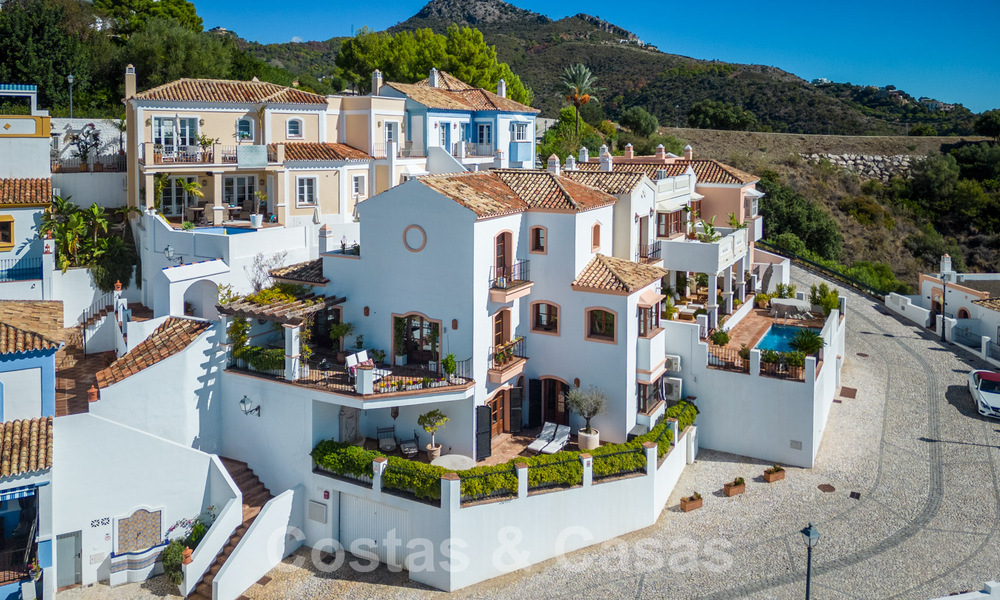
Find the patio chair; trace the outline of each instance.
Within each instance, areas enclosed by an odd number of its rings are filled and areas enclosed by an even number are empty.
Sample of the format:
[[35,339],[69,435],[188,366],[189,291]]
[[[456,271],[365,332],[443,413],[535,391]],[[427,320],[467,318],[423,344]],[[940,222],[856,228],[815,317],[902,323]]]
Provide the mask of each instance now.
[[569,440],[570,434],[570,430],[569,426],[563,425],[559,425],[553,440],[540,451],[545,454],[553,454],[562,450]]
[[[384,369],[380,369],[376,367],[374,370],[374,381],[379,381],[382,377],[392,374],[389,370]],[[365,362],[369,360],[366,350],[361,350],[353,356],[356,358],[357,362],[356,364],[360,364]]]
[[394,427],[389,427],[385,428],[377,428],[377,433],[379,449],[384,452],[393,452],[397,447],[397,440],[396,442]]
[[527,450],[538,453],[550,443],[556,434],[557,427],[555,423],[545,422],[543,426],[542,430],[534,441],[527,446]]
[[400,440],[399,445],[400,449],[405,458],[412,459],[417,457],[419,447],[416,434],[414,430],[414,438],[407,440]]

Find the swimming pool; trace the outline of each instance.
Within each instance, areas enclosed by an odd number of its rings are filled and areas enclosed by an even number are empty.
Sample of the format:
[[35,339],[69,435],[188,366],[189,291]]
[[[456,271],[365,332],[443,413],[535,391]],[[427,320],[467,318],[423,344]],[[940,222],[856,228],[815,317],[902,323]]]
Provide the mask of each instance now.
[[194,230],[199,233],[204,233],[226,235],[232,235],[256,231],[254,229],[246,228],[218,227],[199,227]]
[[771,326],[755,347],[761,350],[773,350],[781,352],[789,352],[794,351],[789,344],[792,339],[799,330],[808,329],[820,334],[821,328],[814,328],[775,324]]

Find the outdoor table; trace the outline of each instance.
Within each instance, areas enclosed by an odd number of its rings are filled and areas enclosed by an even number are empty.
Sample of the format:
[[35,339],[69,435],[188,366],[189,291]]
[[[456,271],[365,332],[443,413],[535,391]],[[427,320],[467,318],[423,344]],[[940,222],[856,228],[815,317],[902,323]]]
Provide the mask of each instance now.
[[458,454],[447,454],[439,457],[430,462],[432,465],[439,466],[449,469],[458,471],[472,468],[476,466],[476,461],[469,457]]

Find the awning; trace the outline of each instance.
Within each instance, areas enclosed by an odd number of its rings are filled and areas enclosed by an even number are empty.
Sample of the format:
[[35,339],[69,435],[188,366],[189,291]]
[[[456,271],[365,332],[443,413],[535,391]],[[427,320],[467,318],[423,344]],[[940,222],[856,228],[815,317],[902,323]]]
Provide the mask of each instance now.
[[696,192],[691,192],[690,196],[692,200],[700,200],[704,198],[704,196]]
[[31,485],[8,489],[9,490],[0,491],[0,501],[7,501],[31,496],[36,493],[37,486]]
[[750,198],[760,198],[766,195],[764,193],[759,191],[753,188],[746,190],[745,195]]
[[665,298],[667,296],[657,293],[651,289],[641,294],[638,300],[638,306],[641,307],[648,308],[654,306]]

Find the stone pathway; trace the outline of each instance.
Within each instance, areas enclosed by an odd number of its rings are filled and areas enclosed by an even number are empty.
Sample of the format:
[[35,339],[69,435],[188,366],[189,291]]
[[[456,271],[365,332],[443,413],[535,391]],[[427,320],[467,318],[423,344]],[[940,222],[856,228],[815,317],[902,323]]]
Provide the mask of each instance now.
[[[786,479],[771,485],[762,481],[763,461],[703,450],[695,464],[687,467],[656,526],[459,591],[454,597],[564,598],[595,597],[759,599],[800,598],[804,595],[806,554],[799,530],[812,521],[822,536],[814,552],[812,597],[819,600],[910,598],[932,598],[981,587],[984,580],[999,578],[996,556],[1000,555],[998,462],[1000,458],[1000,422],[983,419],[976,413],[964,383],[967,371],[984,365],[956,346],[943,346],[936,336],[890,317],[878,303],[842,289],[848,300],[848,329],[843,384],[858,389],[857,399],[834,403],[814,470],[788,468]],[[317,571],[304,548],[269,573],[273,581],[246,591],[249,598],[413,598],[445,595],[408,581],[405,575],[380,567],[370,573],[358,573],[345,566],[330,574]],[[101,598],[152,598],[154,583],[111,589],[101,585]],[[747,479],[747,493],[732,499],[721,495],[722,484],[737,476]],[[679,512],[679,498],[696,490],[704,496],[704,508],[690,513]],[[795,268],[795,281],[803,291],[818,278]],[[90,598],[87,590],[72,590],[66,598]],[[820,492],[819,484],[829,484],[835,491]]]

